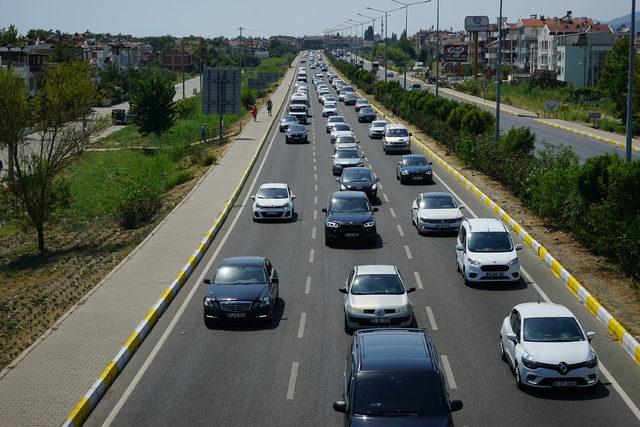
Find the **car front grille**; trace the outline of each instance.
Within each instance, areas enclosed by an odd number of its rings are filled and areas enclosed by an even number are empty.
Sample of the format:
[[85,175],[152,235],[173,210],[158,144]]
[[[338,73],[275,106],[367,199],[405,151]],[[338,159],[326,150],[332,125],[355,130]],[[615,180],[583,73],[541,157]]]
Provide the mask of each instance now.
[[[554,370],[561,374],[562,374],[560,367],[560,364],[556,364],[538,363],[539,367],[541,367],[547,369]],[[586,367],[586,362],[581,362],[579,363],[571,364],[567,364],[567,370],[565,374],[570,372],[573,370],[578,369],[584,367]],[[567,379],[562,379],[565,380]]]
[[[384,314],[394,314],[396,311],[396,309],[384,309]],[[375,314],[375,309],[364,309],[363,312],[365,314]]]
[[506,265],[483,265],[481,268],[482,271],[487,272],[495,272],[508,271],[509,267]]
[[341,224],[340,226],[340,230],[345,231],[360,231],[363,229],[363,225],[361,224]]
[[423,222],[434,224],[448,224],[455,223],[461,220],[457,219],[426,219],[428,220],[423,220]]
[[226,312],[240,312],[247,311],[251,309],[253,303],[250,301],[221,301],[220,304],[221,309]]

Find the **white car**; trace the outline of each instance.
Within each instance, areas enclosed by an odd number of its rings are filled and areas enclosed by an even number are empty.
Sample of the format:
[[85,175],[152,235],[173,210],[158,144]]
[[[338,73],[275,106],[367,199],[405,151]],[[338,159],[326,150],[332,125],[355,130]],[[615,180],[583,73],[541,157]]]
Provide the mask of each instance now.
[[322,104],[324,104],[327,102],[337,102],[335,97],[333,95],[329,94],[325,95],[322,95],[320,98]]
[[408,294],[415,291],[415,288],[406,288],[400,273],[396,267],[391,265],[365,265],[354,267],[350,273],[344,288],[340,288],[340,292],[345,294],[344,301],[344,326],[345,332],[350,333],[355,329],[379,326],[390,327],[390,326],[409,327],[414,323],[413,308]]
[[458,270],[463,274],[465,284],[488,282],[509,282],[516,283],[520,280],[519,263],[517,251],[523,249],[521,244],[515,245],[509,233],[503,223],[494,218],[474,218],[462,220],[456,246],[456,261]]
[[351,90],[341,90],[338,97],[338,101],[343,102],[344,102],[345,98],[346,95],[350,93],[352,94],[355,93]]
[[384,134],[385,128],[387,126],[387,122],[384,120],[375,120],[369,125],[368,130],[368,136],[371,138],[382,138]]
[[383,151],[386,153],[393,151],[410,151],[410,144],[411,134],[404,125],[398,124],[388,124],[385,128],[383,136]]
[[333,129],[334,125],[337,123],[345,123],[345,120],[343,116],[338,115],[335,115],[328,117],[326,125],[326,133],[330,133]]
[[353,131],[350,126],[346,123],[336,123],[333,125],[333,129],[330,133],[330,143],[334,143],[337,136],[340,135],[350,135],[355,137],[355,135]]
[[287,184],[279,183],[269,183],[261,185],[256,195],[251,197],[253,201],[253,220],[280,219],[294,220],[295,211],[293,200],[297,197],[292,194],[291,190]]
[[334,143],[334,151],[335,151],[342,148],[358,148],[358,142],[356,138],[352,136],[344,135],[338,135]]
[[525,387],[546,388],[586,387],[594,386],[598,380],[596,368],[598,364],[597,356],[590,344],[595,332],[585,332],[571,311],[562,305],[547,303],[524,303],[515,306],[508,317],[504,319],[500,332],[500,352],[502,359],[508,362],[515,374],[516,383],[519,388]]
[[457,203],[452,195],[446,192],[427,192],[419,195],[412,203],[411,212],[412,222],[416,227],[419,233],[442,231],[458,231],[463,220],[463,215],[461,211],[464,206]]
[[322,110],[322,116],[324,117],[328,117],[337,114],[337,104],[334,102],[325,102],[323,107]]

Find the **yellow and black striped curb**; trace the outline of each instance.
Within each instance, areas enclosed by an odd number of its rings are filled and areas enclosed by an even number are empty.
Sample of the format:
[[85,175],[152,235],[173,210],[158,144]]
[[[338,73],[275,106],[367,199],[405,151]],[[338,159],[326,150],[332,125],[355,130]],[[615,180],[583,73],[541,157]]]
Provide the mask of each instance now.
[[233,191],[230,198],[225,204],[223,210],[213,223],[174,281],[161,293],[160,298],[150,309],[113,358],[107,365],[93,385],[77,403],[67,417],[62,426],[67,427],[73,427],[82,425],[90,413],[97,405],[107,390],[124,368],[133,355],[144,340],[190,276],[219,232],[228,216],[243,188],[266,142],[278,115],[286,103],[286,95],[278,111],[274,114],[268,129],[245,170],[240,180]]
[[[488,208],[520,237],[524,242],[548,267],[553,273],[587,309],[589,313],[599,321],[615,336],[617,340],[636,362],[640,365],[640,344],[580,283],[577,279],[562,266],[559,261],[552,256],[545,247],[536,240],[520,225],[512,218],[496,203],[487,196],[471,182],[418,139],[412,136],[411,140],[415,142],[424,153],[437,163],[478,199],[482,201]],[[373,104],[372,107],[389,121],[396,122]],[[365,97],[362,93],[358,95]]]
[[[539,123],[555,128],[559,129],[578,135],[582,136],[602,142],[622,149],[626,149],[626,143],[622,142],[609,138],[604,137],[599,135],[588,132],[562,125],[543,119],[534,119]],[[632,143],[632,150],[640,153],[640,147]]]

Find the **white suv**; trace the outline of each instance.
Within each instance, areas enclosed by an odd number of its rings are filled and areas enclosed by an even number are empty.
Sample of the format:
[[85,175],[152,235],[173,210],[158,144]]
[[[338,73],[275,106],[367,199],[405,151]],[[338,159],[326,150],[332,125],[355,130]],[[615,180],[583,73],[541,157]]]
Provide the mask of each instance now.
[[463,273],[465,284],[485,282],[511,282],[516,283],[520,280],[519,263],[516,251],[523,249],[521,244],[514,245],[512,238],[503,223],[493,218],[463,219],[457,239],[456,252],[457,269]]
[[340,292],[346,294],[344,300],[344,326],[345,332],[350,333],[355,329],[379,326],[390,327],[390,326],[409,327],[414,323],[414,318],[412,304],[408,297],[408,293],[414,292],[415,288],[406,288],[399,271],[394,265],[364,265],[354,267],[348,276],[345,288],[340,288]]
[[383,151],[386,153],[392,151],[410,151],[410,142],[411,134],[406,127],[400,124],[388,124],[385,128],[383,139]]

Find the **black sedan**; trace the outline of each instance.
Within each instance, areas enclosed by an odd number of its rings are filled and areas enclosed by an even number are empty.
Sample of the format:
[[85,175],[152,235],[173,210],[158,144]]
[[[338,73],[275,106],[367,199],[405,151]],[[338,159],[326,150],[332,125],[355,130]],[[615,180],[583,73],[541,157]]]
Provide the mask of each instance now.
[[207,326],[211,326],[215,320],[236,319],[258,319],[269,321],[273,319],[275,305],[278,299],[279,280],[277,272],[269,260],[263,257],[235,257],[224,259],[217,270],[213,279],[205,278],[204,282],[210,286],[203,302],[204,308],[204,321]]
[[283,116],[279,123],[279,131],[281,132],[285,132],[291,124],[297,124],[298,122],[297,118],[294,116]]
[[287,144],[297,142],[304,143],[308,143],[308,131],[306,127],[302,125],[298,124],[290,124],[285,134],[285,141]]
[[396,174],[397,179],[403,184],[410,181],[413,182],[419,181],[420,182],[428,181],[433,183],[433,177],[432,162],[429,162],[424,155],[412,154],[408,155],[404,155],[397,165]]
[[363,122],[370,123],[377,119],[377,116],[375,112],[371,108],[367,107],[364,107],[359,110],[357,114],[357,118],[358,122]]
[[321,210],[326,214],[325,221],[325,243],[328,247],[337,240],[346,240],[363,239],[375,244],[377,238],[376,223],[373,214],[379,210],[371,206],[365,193],[360,191],[345,191],[334,193],[327,208]]
[[377,196],[377,183],[379,179],[368,167],[349,167],[344,169],[343,170],[342,175],[335,180],[340,184],[339,191],[362,191],[371,199],[375,199]]

